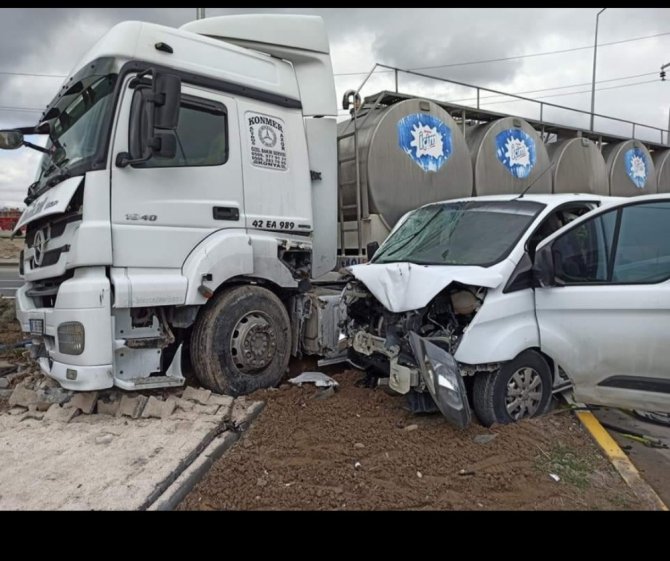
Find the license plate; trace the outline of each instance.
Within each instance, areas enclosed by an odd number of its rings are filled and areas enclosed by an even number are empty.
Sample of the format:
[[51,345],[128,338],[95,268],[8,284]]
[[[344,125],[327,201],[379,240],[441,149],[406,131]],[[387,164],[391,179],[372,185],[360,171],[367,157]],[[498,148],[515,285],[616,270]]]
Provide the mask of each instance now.
[[29,322],[30,333],[33,335],[43,335],[44,331],[44,320],[40,319],[30,319]]

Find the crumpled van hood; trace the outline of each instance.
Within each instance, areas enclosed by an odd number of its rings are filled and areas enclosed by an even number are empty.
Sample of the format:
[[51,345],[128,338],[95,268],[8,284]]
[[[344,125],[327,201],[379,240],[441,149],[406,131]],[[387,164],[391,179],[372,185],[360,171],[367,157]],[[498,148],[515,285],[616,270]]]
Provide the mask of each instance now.
[[382,305],[390,311],[398,313],[423,308],[440,292],[453,282],[495,289],[503,280],[501,269],[505,266],[506,260],[504,260],[490,267],[468,266],[419,265],[406,262],[382,264],[371,263],[356,265],[346,268],[356,279],[362,282]]

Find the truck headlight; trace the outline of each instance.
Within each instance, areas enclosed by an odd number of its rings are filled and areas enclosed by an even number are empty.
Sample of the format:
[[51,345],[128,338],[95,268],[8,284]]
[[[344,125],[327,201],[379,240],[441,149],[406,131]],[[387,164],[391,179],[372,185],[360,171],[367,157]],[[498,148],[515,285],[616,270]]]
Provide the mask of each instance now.
[[465,387],[457,364],[453,356],[445,350],[414,332],[410,332],[409,337],[410,344],[420,369],[421,375],[430,393],[441,412],[447,419],[463,429],[471,422],[471,415]]
[[82,323],[75,321],[61,323],[58,327],[57,332],[58,344],[59,352],[63,354],[75,355],[79,355],[83,353],[85,348],[85,329]]

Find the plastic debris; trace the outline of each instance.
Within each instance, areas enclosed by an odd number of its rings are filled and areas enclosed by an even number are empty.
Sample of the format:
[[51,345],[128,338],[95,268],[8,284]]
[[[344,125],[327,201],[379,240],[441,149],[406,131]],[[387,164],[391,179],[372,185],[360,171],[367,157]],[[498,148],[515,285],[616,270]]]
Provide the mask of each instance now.
[[338,387],[339,383],[331,377],[319,372],[305,372],[296,377],[288,380],[292,384],[300,386],[304,383],[313,383],[318,387]]
[[549,474],[552,479],[557,482],[560,481],[560,477],[556,474],[551,473]]

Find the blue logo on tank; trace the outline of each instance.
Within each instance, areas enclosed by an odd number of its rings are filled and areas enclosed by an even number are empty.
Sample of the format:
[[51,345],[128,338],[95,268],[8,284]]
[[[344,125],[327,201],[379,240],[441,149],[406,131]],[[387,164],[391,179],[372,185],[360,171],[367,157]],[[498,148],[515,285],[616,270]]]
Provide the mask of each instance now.
[[644,152],[639,148],[636,147],[628,150],[624,155],[624,160],[626,172],[628,176],[637,188],[643,189],[647,181],[649,165],[647,158]]
[[529,176],[536,163],[536,151],[534,139],[524,131],[516,128],[501,131],[496,137],[496,154],[498,159],[509,172],[516,178],[523,179]]
[[425,172],[437,172],[449,158],[452,152],[452,133],[450,128],[438,118],[428,114],[417,113],[409,115],[399,120],[397,124],[399,147]]

